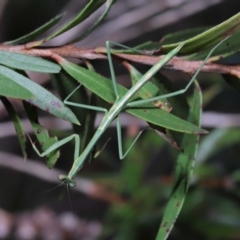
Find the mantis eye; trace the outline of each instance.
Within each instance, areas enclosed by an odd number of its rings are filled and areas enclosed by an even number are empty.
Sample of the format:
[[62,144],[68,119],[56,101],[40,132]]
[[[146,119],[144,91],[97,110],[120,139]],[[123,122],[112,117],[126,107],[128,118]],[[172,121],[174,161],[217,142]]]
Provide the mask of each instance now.
[[67,184],[71,187],[74,187],[76,184],[74,180],[65,175],[59,175],[59,180],[60,180],[66,184]]
[[75,187],[76,184],[74,180],[70,180],[68,183],[70,187]]

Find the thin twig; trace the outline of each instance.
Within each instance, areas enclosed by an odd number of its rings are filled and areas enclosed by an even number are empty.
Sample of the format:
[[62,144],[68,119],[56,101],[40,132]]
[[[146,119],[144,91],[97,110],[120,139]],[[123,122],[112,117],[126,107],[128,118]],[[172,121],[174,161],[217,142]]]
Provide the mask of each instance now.
[[[87,48],[78,48],[72,45],[63,46],[61,47],[44,49],[40,48],[34,48],[28,49],[26,45],[9,46],[2,44],[0,46],[0,50],[5,51],[19,53],[34,56],[51,58],[54,59],[58,55],[62,57],[70,58],[87,59],[107,59],[107,56],[102,52],[105,52],[105,48],[102,47],[85,49]],[[175,57],[164,66],[168,69],[182,71],[188,73],[195,73],[202,63],[202,61],[189,61],[179,57]],[[235,66],[219,64],[210,62],[207,62],[203,67],[201,71],[204,72],[227,74],[236,75],[234,76],[240,77],[240,65],[233,65]],[[164,58],[164,55],[158,56],[154,56],[134,54],[114,54],[123,60],[127,60],[144,64],[149,65],[153,65],[157,63],[161,58]]]

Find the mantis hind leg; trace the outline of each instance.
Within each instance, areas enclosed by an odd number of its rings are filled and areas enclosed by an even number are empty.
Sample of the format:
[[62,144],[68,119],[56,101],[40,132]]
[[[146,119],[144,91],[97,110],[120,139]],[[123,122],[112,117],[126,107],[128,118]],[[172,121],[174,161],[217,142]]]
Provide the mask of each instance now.
[[112,55],[110,46],[111,44],[114,45],[133,51],[137,53],[141,53],[143,52],[126,46],[115,42],[110,41],[106,41],[106,47],[108,60],[110,72],[113,85],[114,90],[116,97],[117,100],[119,98],[119,94],[117,86],[117,83],[114,70],[112,58]]
[[[116,101],[119,97],[118,89],[117,87],[117,83],[116,79],[113,65],[112,60],[110,45],[111,44],[124,48],[129,50],[133,50],[133,51],[142,53],[141,51],[133,49],[118,43],[107,41],[106,44],[107,53],[110,71],[113,85],[114,90],[116,97]],[[141,130],[133,141],[132,143],[125,153],[123,153],[122,140],[121,125],[119,117],[118,116],[116,120],[117,128],[118,146],[119,154],[119,158],[121,159],[125,158],[135,143],[141,135],[142,133],[145,129],[143,129]]]
[[129,103],[125,106],[128,108],[139,106],[143,104],[152,102],[160,100],[164,98],[167,98],[183,94],[189,89],[192,84],[194,80],[197,76],[205,64],[216,48],[217,48],[227,39],[225,38],[216,45],[211,49],[206,57],[198,69],[194,74],[191,79],[188,83],[185,88],[177,91],[159,96],[154,97],[147,99],[141,100],[137,100]]
[[127,152],[123,153],[122,140],[122,136],[121,125],[119,117],[117,119],[117,129],[118,145],[119,153],[119,157],[121,160],[124,159],[131,149],[136,142],[142,134],[143,132],[146,128],[143,128],[138,134],[133,141],[129,147],[126,151]]
[[[182,94],[186,92],[193,82],[195,78],[201,70],[204,65],[213,52],[225,39],[219,43],[213,48],[211,50],[205,59],[202,63],[200,67],[193,76],[185,88],[181,90],[155,97],[154,97],[147,99],[134,101],[127,104],[126,103],[126,107],[135,107],[143,104],[148,103],[159,100],[164,98],[176,96]],[[118,141],[119,155],[120,159],[123,159],[128,153],[137,140],[140,136],[142,134],[143,130],[139,132],[139,133],[127,151],[123,155],[122,144],[121,126],[120,121],[118,116],[117,121],[117,127]],[[113,83],[113,87],[117,100],[119,97],[116,80],[113,67],[111,55],[110,44],[112,42],[106,42],[107,56],[108,54],[109,64],[110,70]],[[120,44],[114,43],[112,44],[114,44],[127,49],[131,49]],[[132,49],[135,51],[139,52],[139,51]]]

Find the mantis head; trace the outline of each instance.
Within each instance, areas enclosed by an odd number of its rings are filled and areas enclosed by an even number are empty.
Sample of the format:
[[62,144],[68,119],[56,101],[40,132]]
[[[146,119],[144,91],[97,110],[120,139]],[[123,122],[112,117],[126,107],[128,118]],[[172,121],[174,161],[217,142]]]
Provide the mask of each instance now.
[[72,187],[74,187],[76,184],[74,180],[65,175],[59,175],[59,180],[60,180],[68,185]]

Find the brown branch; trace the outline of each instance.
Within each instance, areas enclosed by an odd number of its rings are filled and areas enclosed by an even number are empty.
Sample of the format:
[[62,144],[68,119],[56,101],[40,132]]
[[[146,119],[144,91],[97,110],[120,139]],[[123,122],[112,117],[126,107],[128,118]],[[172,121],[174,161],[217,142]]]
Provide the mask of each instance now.
[[[107,59],[107,56],[105,55],[106,49],[104,48],[78,48],[72,45],[68,45],[60,47],[52,48],[29,48],[25,45],[11,46],[4,45],[0,45],[0,50],[5,51],[24,54],[32,56],[52,58],[54,59],[54,55],[59,55],[66,58],[93,59]],[[165,65],[164,68],[181,71],[188,73],[195,73],[198,69],[202,63],[202,61],[189,61],[179,57],[175,57]],[[219,64],[210,62],[207,62],[203,67],[201,71],[206,72],[226,74],[230,74],[235,76],[240,77],[240,65],[233,65],[235,66]],[[147,65],[153,65],[157,63],[165,55],[157,56],[146,55],[119,53],[113,55],[115,55],[123,60],[128,60],[134,62],[141,63]]]
[[[194,73],[198,70],[202,63],[202,61],[189,61],[182,58],[176,57],[175,57],[167,63],[164,67],[165,68],[173,70],[179,70],[188,73]],[[201,71],[204,72],[218,73],[225,74],[231,74],[240,77],[240,65],[236,65],[232,66],[230,65],[226,65],[209,62],[207,62],[203,67]],[[164,56],[157,57],[157,56],[135,55],[127,54],[114,54],[121,58],[127,60],[134,62],[142,63],[148,65],[153,65],[157,63],[160,59],[164,57]]]

